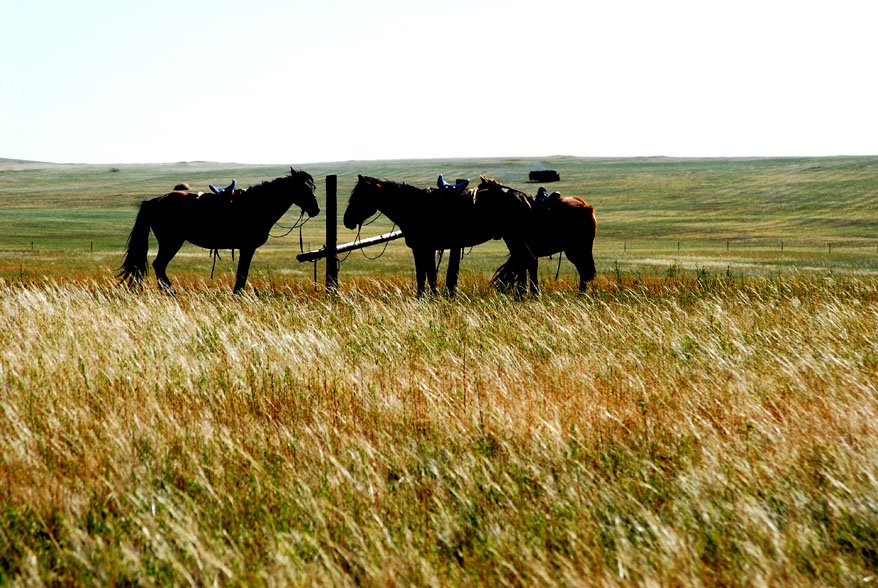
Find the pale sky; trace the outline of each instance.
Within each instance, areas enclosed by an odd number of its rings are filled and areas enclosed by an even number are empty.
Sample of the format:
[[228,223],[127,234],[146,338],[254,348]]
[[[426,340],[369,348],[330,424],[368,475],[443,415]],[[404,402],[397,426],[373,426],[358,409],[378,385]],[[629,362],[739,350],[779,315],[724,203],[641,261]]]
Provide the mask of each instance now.
[[224,1],[182,0],[0,0],[0,157],[48,161],[98,163],[209,161],[286,164],[359,159],[502,156],[740,156],[878,154],[878,1],[631,1],[403,0]]

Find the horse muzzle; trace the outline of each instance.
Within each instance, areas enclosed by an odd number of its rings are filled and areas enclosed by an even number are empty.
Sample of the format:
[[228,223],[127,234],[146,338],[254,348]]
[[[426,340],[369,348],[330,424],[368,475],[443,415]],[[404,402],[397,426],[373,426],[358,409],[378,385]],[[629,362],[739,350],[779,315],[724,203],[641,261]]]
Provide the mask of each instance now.
[[354,215],[345,214],[343,218],[343,225],[349,230],[353,230],[362,225],[362,221],[356,221],[353,217]]

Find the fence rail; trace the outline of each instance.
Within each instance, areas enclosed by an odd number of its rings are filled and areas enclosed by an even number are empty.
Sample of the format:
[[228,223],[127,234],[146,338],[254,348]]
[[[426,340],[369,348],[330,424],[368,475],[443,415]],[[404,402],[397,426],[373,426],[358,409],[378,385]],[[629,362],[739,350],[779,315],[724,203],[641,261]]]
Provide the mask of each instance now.
[[[403,232],[398,230],[393,232],[380,235],[340,245],[335,248],[335,252],[339,254],[349,251],[360,249],[394,240],[403,237]],[[321,249],[310,251],[297,255],[297,260],[300,262],[314,261],[326,257],[329,252],[327,248],[323,247]]]
[[625,251],[630,250],[657,249],[668,250],[675,249],[679,251],[692,250],[724,250],[729,251],[747,249],[772,249],[782,252],[788,249],[798,249],[823,250],[829,253],[838,249],[858,249],[878,253],[878,241],[821,239],[815,240],[757,239],[742,239],[738,238],[698,240],[659,240],[646,238],[633,240],[613,239],[601,241],[599,237],[596,246],[604,249],[618,247]]

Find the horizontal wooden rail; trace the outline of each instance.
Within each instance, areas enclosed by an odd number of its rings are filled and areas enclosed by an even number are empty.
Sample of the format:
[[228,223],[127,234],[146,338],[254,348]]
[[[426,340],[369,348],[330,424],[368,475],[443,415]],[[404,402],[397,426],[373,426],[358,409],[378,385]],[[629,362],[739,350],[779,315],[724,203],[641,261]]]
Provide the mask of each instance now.
[[[375,245],[403,237],[401,229],[393,232],[380,235],[340,245],[335,248],[336,253],[342,253]],[[327,256],[327,249],[324,247],[320,249],[302,253],[297,256],[297,261],[302,262],[314,261]]]

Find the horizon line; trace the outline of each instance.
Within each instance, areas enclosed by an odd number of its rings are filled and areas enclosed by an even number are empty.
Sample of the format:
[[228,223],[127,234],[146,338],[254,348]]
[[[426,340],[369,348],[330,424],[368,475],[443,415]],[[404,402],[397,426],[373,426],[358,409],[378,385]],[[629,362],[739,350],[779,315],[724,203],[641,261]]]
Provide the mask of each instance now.
[[[366,163],[404,161],[491,160],[510,159],[579,159],[602,160],[636,160],[657,159],[680,160],[731,160],[816,159],[861,158],[878,157],[878,153],[872,154],[850,154],[816,155],[801,154],[793,155],[682,155],[571,155],[567,154],[537,155],[458,156],[395,158],[332,159],[317,161],[296,162],[292,165],[324,165],[336,163]],[[212,165],[259,166],[273,167],[291,164],[278,162],[260,163],[249,161],[189,160],[171,161],[102,161],[98,162],[72,161],[54,161],[5,157],[0,157],[0,162],[24,164],[99,166],[176,165],[188,165],[193,164]]]

